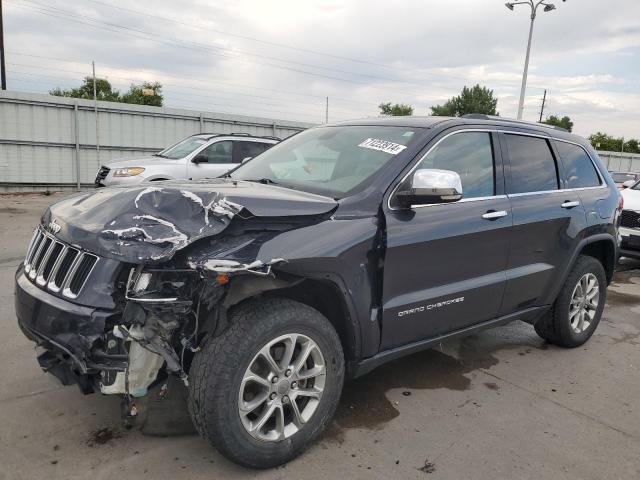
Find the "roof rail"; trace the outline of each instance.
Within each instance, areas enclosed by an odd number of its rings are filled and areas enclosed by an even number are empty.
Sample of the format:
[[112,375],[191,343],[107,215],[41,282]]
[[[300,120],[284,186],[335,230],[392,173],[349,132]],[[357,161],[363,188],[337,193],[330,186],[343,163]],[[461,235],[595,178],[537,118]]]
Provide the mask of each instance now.
[[550,128],[561,131],[568,132],[566,129],[558,126],[535,122],[524,121],[497,116],[493,116],[484,114],[477,114],[466,114],[462,116],[462,118],[471,119],[489,120],[493,120],[505,122],[510,123],[526,125],[533,125],[546,128]]
[[265,139],[269,139],[281,141],[281,138],[275,136],[255,135],[247,133],[211,133],[204,132],[200,133],[196,133],[191,136],[204,135],[208,136],[212,138],[223,136],[229,136],[248,137]]

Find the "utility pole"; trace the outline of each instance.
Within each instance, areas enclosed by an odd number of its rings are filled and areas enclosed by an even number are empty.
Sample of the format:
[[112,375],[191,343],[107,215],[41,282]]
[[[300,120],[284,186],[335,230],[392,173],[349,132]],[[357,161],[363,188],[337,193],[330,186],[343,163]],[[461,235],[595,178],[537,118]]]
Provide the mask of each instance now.
[[329,113],[329,98],[327,95],[326,100],[325,118],[325,123],[328,123]]
[[[97,90],[95,70],[95,63],[96,62],[92,61],[93,83],[94,110],[95,118],[96,150],[99,155],[100,148],[99,143],[99,122],[97,102]],[[99,161],[99,157],[97,160]]]
[[547,91],[545,88],[544,93],[541,108],[540,114],[539,123],[542,123],[543,115],[546,101],[546,97]]
[[0,0],[0,84],[1,90],[6,90],[6,76],[5,53],[4,42],[3,23],[2,0]]

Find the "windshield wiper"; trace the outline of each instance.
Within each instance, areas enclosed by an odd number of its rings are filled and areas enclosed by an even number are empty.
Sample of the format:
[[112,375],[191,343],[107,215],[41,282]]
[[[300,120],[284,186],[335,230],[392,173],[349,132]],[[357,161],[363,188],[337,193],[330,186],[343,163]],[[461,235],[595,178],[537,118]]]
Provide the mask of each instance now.
[[273,180],[269,178],[261,178],[259,179],[249,179],[244,181],[246,181],[259,183],[266,184],[276,185],[280,185],[280,183]]
[[153,154],[153,156],[164,158],[168,158],[166,156],[161,154],[162,153],[155,153],[157,154]]

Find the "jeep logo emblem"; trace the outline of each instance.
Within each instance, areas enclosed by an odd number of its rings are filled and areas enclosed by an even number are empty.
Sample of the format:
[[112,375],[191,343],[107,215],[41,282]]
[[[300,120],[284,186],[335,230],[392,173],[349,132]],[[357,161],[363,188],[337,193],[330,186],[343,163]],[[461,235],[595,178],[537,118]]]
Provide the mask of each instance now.
[[53,234],[57,234],[61,229],[61,227],[58,223],[57,225],[56,219],[55,219],[48,224],[48,228]]

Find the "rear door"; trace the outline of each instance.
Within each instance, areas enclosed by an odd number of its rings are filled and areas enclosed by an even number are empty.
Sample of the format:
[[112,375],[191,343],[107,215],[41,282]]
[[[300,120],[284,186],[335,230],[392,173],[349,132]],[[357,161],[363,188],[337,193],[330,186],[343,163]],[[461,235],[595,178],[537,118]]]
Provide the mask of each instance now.
[[386,248],[383,279],[383,323],[381,349],[383,350],[453,331],[494,318],[500,306],[505,286],[509,231],[512,221],[510,205],[504,193],[504,183],[499,145],[496,132],[490,129],[464,129],[444,134],[419,156],[413,169],[400,182],[410,182],[414,171],[424,168],[432,168],[456,171],[462,178],[463,199],[455,203],[426,205],[403,210],[394,206],[393,193],[385,207],[386,229]]
[[606,202],[611,194],[605,182],[587,151],[583,146],[555,138],[554,143],[564,170],[564,188],[577,191],[585,209],[588,225],[602,224],[601,212],[606,212],[608,208],[600,208],[599,202]]
[[203,163],[193,163],[190,159],[187,166],[190,179],[195,179],[214,178],[223,174],[235,166],[233,162],[233,140],[220,140],[208,145],[198,152],[195,152],[192,156],[202,155],[206,156],[208,161]]
[[508,196],[511,202],[513,221],[506,290],[500,314],[508,314],[531,307],[546,305],[552,302],[551,294],[560,276],[562,276],[579,241],[586,222],[584,206],[576,190],[561,188],[560,164],[549,137],[541,134],[506,129],[500,134],[503,156],[509,159],[505,164]]
[[263,142],[249,141],[243,140],[241,141],[234,141],[233,162],[235,166],[247,159],[253,158],[263,152],[271,146],[271,144]]

